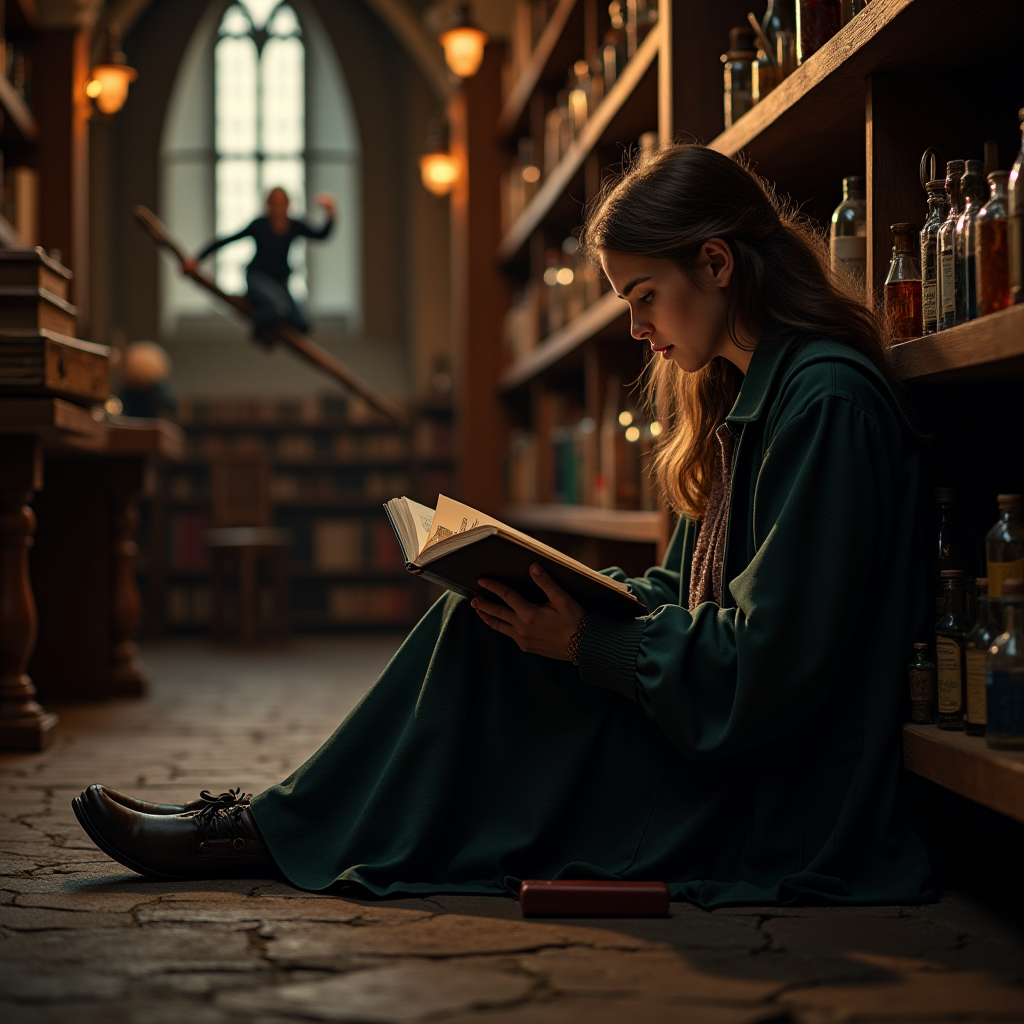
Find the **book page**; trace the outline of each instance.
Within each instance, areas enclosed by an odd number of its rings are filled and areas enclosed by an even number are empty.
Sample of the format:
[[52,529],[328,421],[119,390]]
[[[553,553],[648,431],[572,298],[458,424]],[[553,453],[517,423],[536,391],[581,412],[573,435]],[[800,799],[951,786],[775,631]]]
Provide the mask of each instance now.
[[409,511],[415,531],[415,535],[418,554],[422,552],[429,542],[432,523],[435,517],[435,511],[426,506],[405,498],[406,506]]
[[491,525],[510,530],[505,524],[447,496],[439,495],[436,509],[433,515],[431,535],[421,552],[428,547],[455,534],[462,533],[479,526]]

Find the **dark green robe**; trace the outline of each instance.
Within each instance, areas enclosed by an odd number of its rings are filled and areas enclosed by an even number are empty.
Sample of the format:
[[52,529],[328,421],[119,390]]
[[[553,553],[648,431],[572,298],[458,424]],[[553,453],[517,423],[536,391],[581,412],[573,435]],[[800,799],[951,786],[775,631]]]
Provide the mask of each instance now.
[[317,891],[345,879],[378,894],[510,893],[523,878],[585,877],[665,880],[674,895],[707,906],[742,903],[915,901],[929,895],[927,855],[897,807],[897,783],[908,652],[923,604],[924,552],[915,535],[918,464],[914,438],[885,382],[865,359],[834,343],[757,348],[728,422],[741,436],[734,463],[722,602],[686,609],[696,525],[680,524],[662,566],[631,582],[652,613],[626,623],[590,618],[578,668],[526,653],[482,624],[464,599],[448,594],[420,621],[362,702],[316,754],[283,783],[256,797],[252,809],[277,863],[295,885]]

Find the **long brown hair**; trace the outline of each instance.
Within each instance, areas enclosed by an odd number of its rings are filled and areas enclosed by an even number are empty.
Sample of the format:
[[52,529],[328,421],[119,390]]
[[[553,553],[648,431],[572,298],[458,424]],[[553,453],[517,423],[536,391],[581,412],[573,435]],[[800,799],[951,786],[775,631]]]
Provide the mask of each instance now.
[[[798,344],[823,338],[839,342],[868,357],[890,384],[894,381],[885,359],[881,323],[854,293],[852,282],[833,273],[822,235],[788,203],[780,200],[770,185],[732,159],[698,144],[677,144],[638,154],[618,178],[609,179],[587,216],[582,238],[584,249],[595,260],[604,251],[670,260],[688,274],[698,263],[703,242],[718,237],[729,243],[737,266],[727,294],[727,321],[730,338],[740,348],[739,325],[757,336],[761,345],[792,339]],[[713,432],[729,413],[744,378],[729,360],[718,357],[696,372],[685,372],[669,360],[651,360],[644,391],[652,406],[670,425],[654,455],[653,470],[665,501],[678,512],[697,518],[704,515],[716,474]]]

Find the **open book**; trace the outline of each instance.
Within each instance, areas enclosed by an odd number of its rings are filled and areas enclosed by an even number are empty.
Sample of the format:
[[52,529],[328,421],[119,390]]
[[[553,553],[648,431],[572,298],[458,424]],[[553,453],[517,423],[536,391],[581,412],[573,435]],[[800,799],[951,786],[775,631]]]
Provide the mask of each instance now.
[[584,610],[619,619],[632,618],[647,613],[647,608],[624,583],[610,579],[553,548],[466,505],[441,495],[435,510],[404,497],[391,499],[384,506],[399,541],[407,569],[466,597],[480,596],[495,602],[499,598],[477,585],[481,576],[506,583],[528,601],[544,604],[547,600],[542,590],[530,579],[529,566],[536,561],[543,565],[557,584],[583,606]]

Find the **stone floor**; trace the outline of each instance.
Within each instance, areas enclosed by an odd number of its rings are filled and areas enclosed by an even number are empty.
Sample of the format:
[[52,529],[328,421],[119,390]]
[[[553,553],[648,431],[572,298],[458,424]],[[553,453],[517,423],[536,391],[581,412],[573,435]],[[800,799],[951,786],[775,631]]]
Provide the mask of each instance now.
[[912,908],[826,909],[740,908],[709,913],[677,903],[669,919],[650,921],[523,921],[514,900],[454,897],[378,902],[309,895],[275,882],[158,883],[146,881],[105,858],[78,828],[70,808],[71,797],[94,780],[156,799],[185,799],[206,786],[216,791],[235,785],[258,791],[300,763],[348,712],[394,650],[396,639],[297,640],[288,651],[252,654],[214,650],[196,641],[146,650],[156,681],[148,699],[63,709],[59,740],[49,752],[0,758],[2,882],[0,888],[0,1010],[5,1023],[272,1024],[300,1021],[401,1022],[428,1020],[456,1024],[642,1024],[666,1021],[699,1024],[1024,1021],[1024,938],[1021,930],[964,896],[950,892],[937,904]]

